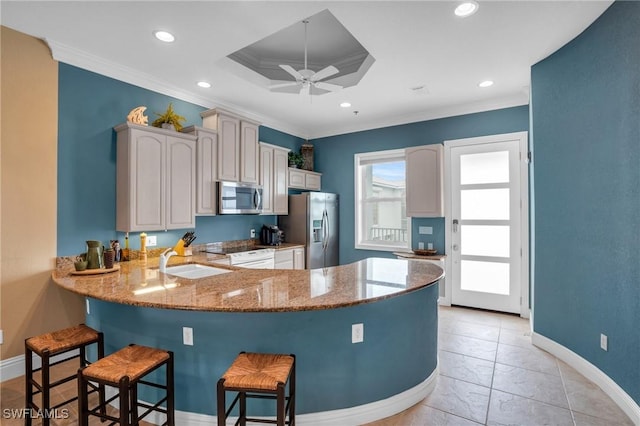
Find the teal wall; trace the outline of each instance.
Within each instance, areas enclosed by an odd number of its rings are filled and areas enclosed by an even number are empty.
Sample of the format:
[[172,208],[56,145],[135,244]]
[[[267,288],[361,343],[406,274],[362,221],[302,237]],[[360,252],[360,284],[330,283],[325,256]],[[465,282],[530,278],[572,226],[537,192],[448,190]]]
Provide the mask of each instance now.
[[[59,256],[77,254],[86,250],[85,241],[89,239],[100,240],[106,244],[111,239],[119,238],[123,243],[124,235],[115,231],[116,168],[115,135],[113,126],[125,122],[128,111],[140,105],[146,105],[150,124],[155,118],[154,112],[164,112],[169,102],[173,102],[174,109],[186,118],[186,125],[203,125],[199,114],[205,108],[97,74],[65,64],[60,62],[59,67],[58,189],[58,207],[57,252]],[[275,223],[275,216],[216,216],[212,217],[198,217],[196,221],[197,242],[208,242],[249,238],[251,228],[259,230],[264,223]],[[302,139],[262,126],[259,133],[260,140],[293,149],[299,149]],[[158,246],[171,246],[184,234],[185,230],[164,232],[154,231],[158,238]],[[131,248],[139,248],[138,234],[132,234],[130,238]]]
[[[581,356],[607,374],[636,401],[640,402],[640,218],[640,2],[615,2],[596,22],[570,43],[532,68],[532,126],[534,157],[535,201],[535,276],[533,302],[535,332],[555,341]],[[606,352],[599,348],[600,332],[608,335],[610,349]]]
[[[296,414],[313,413],[352,407],[385,399],[418,385],[430,376],[437,366],[437,309],[438,283],[414,291],[368,303],[333,309],[285,312],[212,312],[149,308],[89,299],[91,313],[86,315],[86,324],[104,332],[106,354],[133,343],[174,351],[176,410],[215,415],[216,383],[240,351],[272,353],[293,353],[297,356]],[[354,322],[366,324],[365,341],[357,344],[351,344],[351,326]],[[251,408],[252,415],[273,415],[274,403]],[[187,346],[182,343],[182,326],[192,327],[194,346]],[[143,386],[139,393],[142,400],[153,401]]]
[[[355,249],[354,210],[354,154],[358,153],[403,148],[413,146],[441,143],[447,140],[523,131],[527,131],[529,127],[528,105],[492,111],[445,118],[330,137],[313,140],[315,147],[314,157],[316,169],[322,173],[322,191],[339,193],[340,199],[340,263],[348,263],[371,256],[388,257],[392,256],[391,252],[383,252]],[[421,218],[412,220],[412,247],[417,249],[419,241],[434,243],[434,247],[441,253],[445,253],[444,228],[444,218]],[[418,226],[433,226],[433,235],[417,235]]]

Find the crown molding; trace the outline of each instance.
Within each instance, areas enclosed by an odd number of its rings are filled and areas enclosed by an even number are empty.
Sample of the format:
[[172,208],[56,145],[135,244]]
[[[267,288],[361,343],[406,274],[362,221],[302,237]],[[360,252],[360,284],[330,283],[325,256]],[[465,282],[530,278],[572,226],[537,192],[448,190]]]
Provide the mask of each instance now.
[[357,124],[335,125],[328,127],[315,130],[309,135],[308,139],[316,139],[357,132],[432,120],[489,111],[494,110],[519,106],[528,105],[529,101],[528,95],[523,93],[510,96],[490,99],[477,102],[434,109],[406,115],[389,117],[375,117],[370,120],[357,122]]
[[306,130],[300,128],[270,117],[259,115],[233,104],[216,101],[188,91],[183,90],[153,76],[91,54],[71,47],[53,40],[45,39],[54,60],[84,69],[111,78],[188,102],[210,109],[216,107],[223,108],[256,121],[268,127],[305,139]]
[[[523,93],[507,97],[491,99],[463,105],[455,105],[402,116],[384,117],[376,117],[366,121],[360,121],[356,124],[348,124],[344,125],[334,124],[322,128],[311,130],[299,127],[270,116],[261,115],[243,108],[237,105],[218,101],[181,89],[151,75],[68,46],[50,39],[44,39],[50,49],[54,60],[65,63],[146,89],[166,95],[210,109],[216,107],[225,109],[258,122],[265,126],[306,140],[315,139],[417,122],[525,105],[529,104],[529,98],[527,94]],[[230,63],[235,62],[227,58]]]

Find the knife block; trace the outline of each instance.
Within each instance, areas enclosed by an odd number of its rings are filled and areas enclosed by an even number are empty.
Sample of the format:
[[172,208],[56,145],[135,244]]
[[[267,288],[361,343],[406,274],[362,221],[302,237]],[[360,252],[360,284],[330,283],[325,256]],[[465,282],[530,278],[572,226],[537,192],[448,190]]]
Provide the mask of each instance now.
[[180,239],[178,242],[173,248],[173,250],[178,254],[176,255],[181,256],[185,257],[188,256],[192,256],[193,252],[191,247],[185,247],[184,244],[184,240]]

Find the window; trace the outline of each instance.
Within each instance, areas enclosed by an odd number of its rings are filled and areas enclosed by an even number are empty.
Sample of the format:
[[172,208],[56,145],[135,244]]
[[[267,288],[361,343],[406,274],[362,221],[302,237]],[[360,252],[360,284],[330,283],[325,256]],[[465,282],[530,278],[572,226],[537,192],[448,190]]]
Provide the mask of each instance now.
[[403,149],[355,154],[355,215],[356,219],[355,230],[355,248],[362,249],[392,251],[400,249],[410,249],[410,222],[406,216],[406,203],[405,154]]

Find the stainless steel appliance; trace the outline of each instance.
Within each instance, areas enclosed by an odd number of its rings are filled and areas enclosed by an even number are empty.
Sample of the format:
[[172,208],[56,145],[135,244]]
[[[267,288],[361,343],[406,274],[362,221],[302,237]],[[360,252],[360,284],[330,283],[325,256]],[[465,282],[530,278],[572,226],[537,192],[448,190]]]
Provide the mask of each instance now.
[[338,215],[338,194],[315,192],[307,192],[289,196],[289,214],[285,216],[279,216],[278,223],[286,238],[286,242],[304,244],[306,248],[306,264],[308,269],[319,268],[338,265],[339,259],[339,245],[338,234],[339,230]]
[[219,245],[215,244],[207,244],[204,252],[215,254],[223,254],[229,257],[231,265],[251,269],[274,269],[275,265],[275,249],[253,249],[246,247],[241,247],[223,248]]
[[219,184],[219,214],[257,214],[261,213],[262,207],[262,187],[259,185],[237,182],[220,181]]

